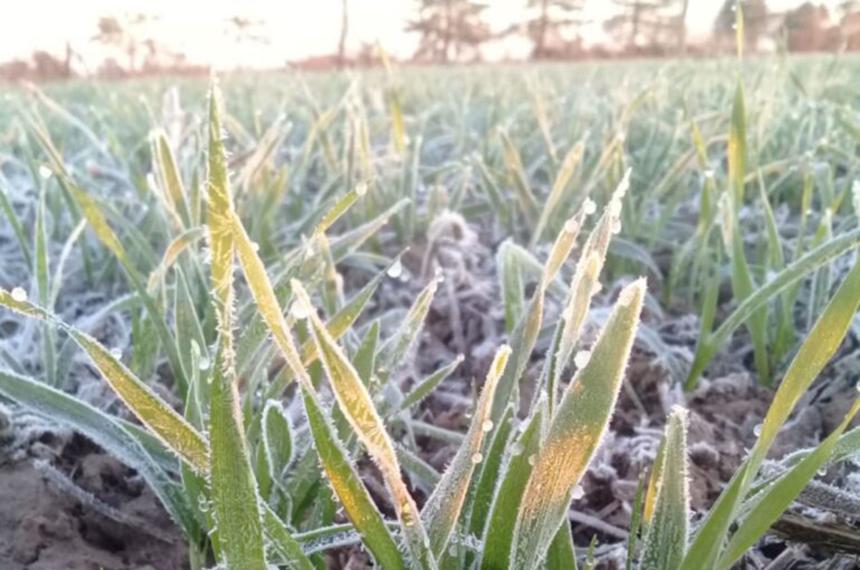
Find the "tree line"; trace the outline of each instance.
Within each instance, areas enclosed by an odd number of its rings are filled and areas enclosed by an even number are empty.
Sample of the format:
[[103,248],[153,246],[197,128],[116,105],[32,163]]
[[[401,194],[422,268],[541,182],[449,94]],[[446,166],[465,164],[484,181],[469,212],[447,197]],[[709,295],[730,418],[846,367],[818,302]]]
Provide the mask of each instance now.
[[[512,23],[501,29],[493,29],[487,19],[489,3],[481,0],[416,0],[414,14],[405,24],[405,30],[418,36],[417,47],[411,59],[417,62],[443,63],[481,61],[483,47],[492,42],[504,42],[513,37],[526,38],[530,46],[529,57],[534,60],[575,59],[594,57],[666,56],[706,54],[731,50],[735,40],[736,0],[724,0],[714,22],[711,37],[691,43],[686,24],[691,0],[523,0],[523,21]],[[156,41],[157,16],[138,13],[122,17],[106,16],[99,19],[91,40],[103,46],[109,55],[96,70],[90,69],[69,43],[62,57],[36,50],[29,60],[16,60],[0,64],[0,78],[12,79],[27,78],[43,79],[70,77],[78,71],[88,75],[118,76],[162,73],[166,71],[182,73],[206,73],[206,67],[189,63],[183,54],[172,50]],[[860,50],[860,0],[841,1],[832,12],[818,2],[808,1],[789,11],[771,11],[765,0],[743,0],[745,44],[750,52],[759,49],[794,51]],[[298,66],[324,68],[379,64],[379,54],[375,45],[365,44],[354,54],[347,53],[350,1],[340,0],[338,41],[334,52],[291,63]],[[223,21],[225,38],[237,44],[269,44],[264,21],[235,16]],[[582,32],[588,24],[586,6],[587,1],[609,2],[612,7],[612,16],[601,24],[607,40],[596,45],[586,45]]]

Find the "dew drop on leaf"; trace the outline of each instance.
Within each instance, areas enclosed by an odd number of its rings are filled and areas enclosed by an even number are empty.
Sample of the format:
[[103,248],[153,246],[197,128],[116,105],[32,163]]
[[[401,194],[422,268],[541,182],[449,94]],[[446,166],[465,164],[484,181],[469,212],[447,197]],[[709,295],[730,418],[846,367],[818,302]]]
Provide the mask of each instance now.
[[586,215],[590,215],[595,213],[597,209],[596,203],[590,198],[586,198],[586,199],[583,205],[583,210]]
[[488,419],[484,421],[482,425],[482,429],[484,432],[488,432],[492,430],[494,426],[493,421]]
[[480,453],[476,453],[471,456],[471,460],[473,464],[479,464],[483,459],[483,455]]
[[580,485],[575,485],[572,491],[571,496],[572,500],[578,500],[583,498],[585,494],[583,487]]
[[14,287],[11,292],[11,296],[14,301],[21,302],[25,302],[28,297],[27,291],[21,287]]
[[391,265],[386,272],[388,276],[392,278],[396,278],[400,277],[403,272],[403,267],[400,259],[397,259],[394,264]]
[[536,455],[533,454],[528,457],[528,461],[529,465],[534,466],[536,462]]
[[591,356],[591,352],[586,350],[582,350],[577,352],[574,357],[574,363],[577,368],[581,368],[585,367],[588,363]]
[[355,192],[357,196],[362,196],[366,194],[368,189],[368,186],[366,182],[362,181],[357,184],[355,188]]
[[51,177],[52,173],[52,171],[48,166],[44,165],[40,165],[38,171],[41,178],[46,180]]
[[293,300],[290,310],[290,312],[295,319],[302,320],[308,318],[310,315],[310,309],[305,302],[299,299]]

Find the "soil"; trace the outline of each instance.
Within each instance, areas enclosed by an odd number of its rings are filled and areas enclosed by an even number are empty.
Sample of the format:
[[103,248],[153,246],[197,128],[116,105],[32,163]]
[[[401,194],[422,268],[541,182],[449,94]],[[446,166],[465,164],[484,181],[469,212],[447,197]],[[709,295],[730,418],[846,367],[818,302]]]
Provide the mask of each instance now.
[[[186,568],[188,557],[184,539],[156,498],[134,471],[108,456],[84,438],[21,413],[16,420],[16,441],[8,442],[0,454],[0,568],[7,570],[169,570]],[[69,492],[73,484],[79,491]]]

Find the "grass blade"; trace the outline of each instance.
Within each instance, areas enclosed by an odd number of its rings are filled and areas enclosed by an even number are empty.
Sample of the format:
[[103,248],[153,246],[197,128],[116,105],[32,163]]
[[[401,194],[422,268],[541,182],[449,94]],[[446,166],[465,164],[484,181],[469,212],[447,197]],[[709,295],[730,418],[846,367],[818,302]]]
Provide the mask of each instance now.
[[402,479],[399,465],[393,445],[375,408],[370,394],[352,365],[338,346],[312,308],[309,297],[300,283],[293,279],[292,287],[300,307],[300,314],[309,318],[309,328],[320,358],[336,397],[339,407],[357,436],[379,468],[393,499],[397,514],[402,524],[404,537],[413,559],[411,563],[422,568],[435,568],[435,561],[429,549],[430,542],[420,518],[417,507]]
[[860,263],[857,263],[845,279],[793,359],[779,387],[762,425],[760,435],[747,460],[738,471],[717,501],[700,527],[682,565],[683,570],[700,569],[702,562],[711,567],[718,558],[724,539],[742,501],[777,434],[801,397],[842,343],[860,303]]
[[571,492],[583,474],[606,429],[620,388],[624,370],[633,341],[645,292],[645,281],[640,279],[625,288],[621,293],[615,308],[596,343],[588,364],[577,373],[559,405],[528,481],[518,513],[512,549],[515,564],[520,567],[536,567],[545,554],[569,508]]
[[672,411],[667,424],[660,458],[662,465],[659,471],[656,496],[652,514],[649,518],[647,534],[644,540],[641,566],[642,570],[671,570],[677,568],[683,559],[686,550],[688,530],[689,500],[686,448],[686,411],[677,406]]
[[728,544],[716,567],[722,570],[727,570],[750,548],[765,534],[770,527],[790,505],[831,456],[840,437],[850,422],[860,410],[860,401],[856,401],[839,426],[816,448],[776,481],[761,492],[761,496],[756,497],[757,505],[747,514]]
[[491,407],[497,384],[507,364],[511,351],[510,346],[502,346],[497,352],[491,365],[464,441],[422,510],[422,517],[427,527],[433,554],[438,558],[444,553],[449,539],[459,517],[476,465],[483,460],[481,453],[485,433],[493,429],[493,424],[490,418]]
[[382,568],[391,569],[405,568],[405,564],[395,542],[351,461],[347,452],[337,438],[335,430],[319,404],[315,394],[308,389],[303,388],[303,398],[310,428],[317,454],[328,479],[347,515],[375,560]]
[[234,253],[232,217],[233,211],[219,111],[220,97],[217,85],[213,84],[210,90],[209,111],[209,143],[207,228],[212,259],[211,269],[212,297],[218,324],[218,345],[213,378],[211,383],[209,428],[211,449],[210,486],[221,556],[228,568],[239,568],[243,570],[266,570],[262,513],[244,433],[234,362],[235,358],[233,343],[234,310],[233,267]]

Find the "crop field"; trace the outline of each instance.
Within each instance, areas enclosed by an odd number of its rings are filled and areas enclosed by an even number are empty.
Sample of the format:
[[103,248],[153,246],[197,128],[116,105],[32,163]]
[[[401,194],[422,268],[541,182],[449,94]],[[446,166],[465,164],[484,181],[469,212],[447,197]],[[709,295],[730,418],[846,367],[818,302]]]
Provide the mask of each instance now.
[[703,569],[855,568],[860,550],[860,430],[853,421],[860,407],[860,263],[860,62],[845,56],[610,62],[521,66],[401,67],[334,73],[246,73],[209,79],[161,78],[2,87],[0,107],[0,567],[9,569],[268,568]]

